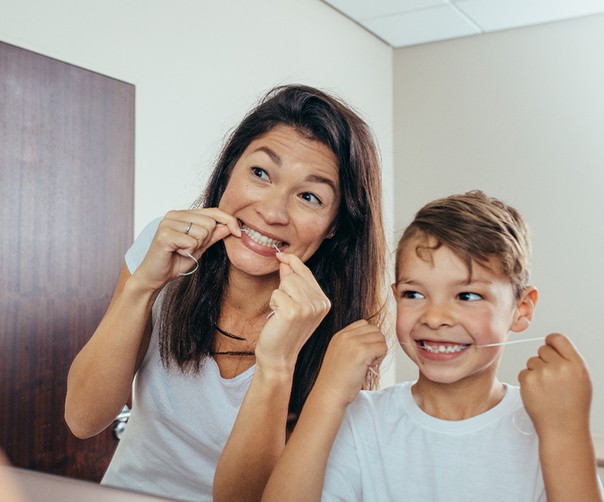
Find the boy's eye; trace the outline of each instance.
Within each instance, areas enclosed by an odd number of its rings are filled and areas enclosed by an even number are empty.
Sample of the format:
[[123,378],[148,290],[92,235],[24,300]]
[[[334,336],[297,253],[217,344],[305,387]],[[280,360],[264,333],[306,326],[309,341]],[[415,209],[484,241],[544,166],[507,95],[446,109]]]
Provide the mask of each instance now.
[[458,296],[460,300],[465,301],[474,301],[481,300],[482,296],[477,293],[469,292],[463,292],[458,295]]
[[301,194],[301,198],[306,201],[314,205],[321,205],[322,201],[314,194],[312,193],[306,192]]
[[268,173],[263,169],[259,167],[252,167],[252,173],[257,177],[263,179],[268,179]]
[[401,295],[402,298],[411,299],[419,299],[424,298],[422,294],[416,291],[406,290],[408,291],[403,291]]

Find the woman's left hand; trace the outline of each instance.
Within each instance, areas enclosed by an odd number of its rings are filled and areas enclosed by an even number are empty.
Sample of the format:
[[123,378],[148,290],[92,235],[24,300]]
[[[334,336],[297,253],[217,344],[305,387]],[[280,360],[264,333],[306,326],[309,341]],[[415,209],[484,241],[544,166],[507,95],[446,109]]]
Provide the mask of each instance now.
[[266,369],[293,371],[299,352],[310,336],[328,313],[332,303],[323,292],[312,273],[298,257],[292,254],[276,253],[276,257],[280,262],[280,283],[278,288],[273,292],[269,304],[273,312],[262,331],[256,346],[256,354],[257,364]]

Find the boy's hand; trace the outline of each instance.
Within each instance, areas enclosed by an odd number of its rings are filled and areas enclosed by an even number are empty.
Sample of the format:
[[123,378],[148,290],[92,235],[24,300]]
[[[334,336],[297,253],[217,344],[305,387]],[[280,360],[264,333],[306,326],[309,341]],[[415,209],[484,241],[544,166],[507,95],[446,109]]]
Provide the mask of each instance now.
[[387,353],[387,346],[384,336],[377,326],[369,323],[365,320],[359,320],[349,325],[335,334],[332,339],[326,352],[316,384],[316,388],[326,395],[329,399],[346,406],[356,397],[363,384],[370,369],[376,369]]
[[563,335],[555,333],[547,336],[544,345],[539,348],[538,355],[529,359],[526,368],[520,372],[519,377],[521,395],[526,409],[532,420],[539,435],[546,433],[566,434],[570,431],[589,427],[589,413],[592,395],[592,385],[585,362],[571,341]]

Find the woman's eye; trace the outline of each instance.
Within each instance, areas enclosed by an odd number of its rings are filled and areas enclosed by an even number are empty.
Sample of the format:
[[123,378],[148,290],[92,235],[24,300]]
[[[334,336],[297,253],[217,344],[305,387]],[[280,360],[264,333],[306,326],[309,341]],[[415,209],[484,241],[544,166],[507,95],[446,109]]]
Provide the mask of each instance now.
[[474,301],[481,300],[482,296],[476,293],[470,292],[463,292],[458,295],[458,296],[460,300],[465,301]]
[[416,291],[412,291],[408,290],[407,291],[403,291],[401,295],[402,298],[411,299],[419,299],[424,298],[422,294]]
[[322,201],[314,194],[312,193],[306,192],[301,194],[301,198],[306,201],[312,204],[317,205],[321,205]]
[[269,179],[268,174],[265,170],[259,167],[252,167],[252,173],[257,177],[261,179],[265,179],[267,180]]

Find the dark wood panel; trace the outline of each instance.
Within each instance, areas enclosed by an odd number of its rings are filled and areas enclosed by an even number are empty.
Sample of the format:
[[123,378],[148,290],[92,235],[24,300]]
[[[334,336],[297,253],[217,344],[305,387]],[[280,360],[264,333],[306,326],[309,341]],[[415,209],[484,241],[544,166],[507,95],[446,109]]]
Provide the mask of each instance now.
[[14,465],[43,471],[94,480],[99,480],[117,443],[109,430],[93,439],[81,442],[72,436],[64,423],[63,412],[67,372],[72,359],[93,332],[109,302],[126,248],[132,240],[134,173],[134,87],[126,83],[0,42],[0,232],[0,400],[0,445]]

